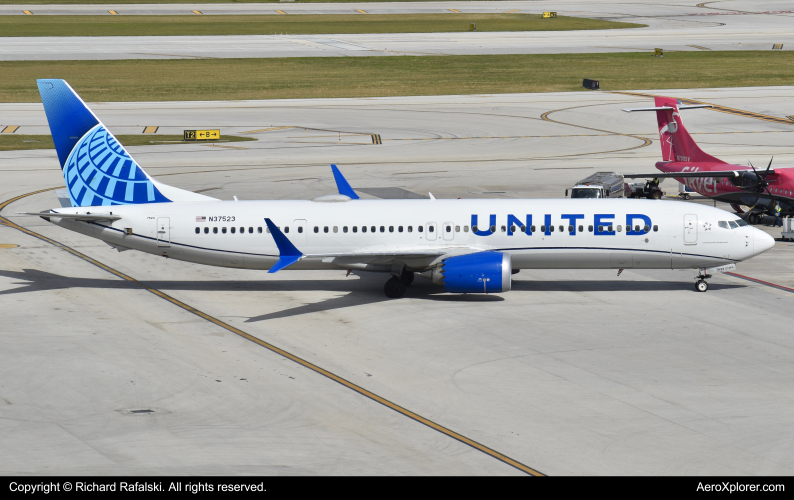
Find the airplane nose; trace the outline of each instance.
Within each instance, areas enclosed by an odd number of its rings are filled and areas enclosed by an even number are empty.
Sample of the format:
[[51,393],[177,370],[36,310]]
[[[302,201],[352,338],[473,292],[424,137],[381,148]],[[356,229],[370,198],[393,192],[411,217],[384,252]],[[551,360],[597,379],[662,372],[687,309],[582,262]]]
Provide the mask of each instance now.
[[754,227],[754,250],[753,255],[758,255],[772,248],[775,244],[774,238],[765,232]]

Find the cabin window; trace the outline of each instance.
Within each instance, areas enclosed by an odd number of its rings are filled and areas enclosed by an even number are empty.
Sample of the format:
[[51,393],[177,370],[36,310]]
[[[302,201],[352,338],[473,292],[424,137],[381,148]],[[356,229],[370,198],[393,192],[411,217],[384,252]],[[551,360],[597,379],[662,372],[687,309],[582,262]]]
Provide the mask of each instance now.
[[650,231],[650,227],[649,225],[645,225],[643,228],[644,232],[646,232],[646,233]]
[[501,230],[502,232],[506,232],[506,226],[502,225],[504,226],[501,226]]
[[271,232],[269,227],[267,227],[266,230],[267,234],[270,234]]
[[640,227],[639,225],[635,225],[635,232],[639,232],[640,231]]
[[447,233],[451,233],[452,231],[452,226],[448,225],[444,227],[446,228],[445,229]]
[[398,226],[398,232],[402,233],[403,231],[403,226]]
[[343,228],[343,233],[347,233],[348,232],[348,228],[349,227],[345,226]]
[[476,226],[472,226],[472,231],[476,233],[478,230],[478,226],[474,225]]
[[209,227],[204,227],[204,234],[208,234],[209,232]]
[[549,232],[554,232],[555,230],[554,226],[549,226],[548,228]]
[[731,229],[737,229],[739,227],[737,223],[733,221],[729,221],[729,226],[730,224]]
[[468,225],[464,225],[464,232],[469,232],[469,228]]
[[198,227],[195,228],[195,233],[198,234],[200,234],[200,228]]
[[302,226],[298,226],[298,233],[303,233],[303,228]]
[[[365,233],[367,232],[367,228],[366,226],[362,226],[362,232]],[[354,231],[355,233],[355,229],[354,227]]]
[[[383,233],[385,232],[385,226],[380,226],[380,232]],[[393,232],[393,227],[390,227],[390,232]]]
[[496,232],[496,227],[495,225],[491,225],[489,229],[492,234]]
[[532,225],[534,226],[531,226],[531,232],[534,232],[532,233],[536,232],[536,226]]
[[352,229],[353,233],[356,233],[358,231],[357,226],[353,226]]
[[371,229],[370,227],[372,233],[376,232],[376,228],[375,226],[371,226]]
[[231,227],[231,233],[234,234],[236,233],[236,229],[235,227]]
[[417,229],[418,232],[423,232],[423,226],[418,226]]
[[257,230],[257,232],[261,234],[262,232],[262,227],[258,227]]
[[591,232],[593,232],[594,227],[593,225],[589,225],[588,227],[588,231]]
[[598,230],[599,232],[603,232],[603,225],[599,225],[598,228]]
[[512,225],[510,229],[511,232],[515,233],[517,228],[516,227],[515,225]]
[[319,233],[319,228],[320,227],[316,226],[314,228],[314,233]]
[[253,234],[254,230],[254,228],[253,227],[249,227],[249,234]]
[[559,231],[562,232],[564,232],[564,226],[560,225],[559,227]]
[[569,225],[568,227],[568,231],[569,233],[573,233],[574,231],[574,227],[573,225]]
[[330,232],[329,231],[329,227],[328,226],[324,226],[323,232],[326,233]]
[[225,233],[226,235],[227,229],[226,227],[222,227],[221,231],[224,235]]
[[579,225],[578,230],[579,232],[583,232],[584,230],[583,225]]
[[521,232],[526,232],[526,226],[522,225],[520,229],[521,229]]
[[412,226],[408,226],[407,229],[407,230],[409,233],[412,232],[413,229]]
[[658,231],[658,225],[654,225],[653,227],[653,231],[656,232]]
[[428,231],[430,232],[434,232],[434,226],[430,225],[432,226],[428,226]]
[[610,225],[608,227],[608,232],[612,232],[613,231],[613,227],[614,226]]
[[545,232],[546,231],[546,227],[545,225],[541,225],[540,230],[541,228],[541,232]]
[[239,229],[241,234],[244,234],[245,232],[245,227],[240,227]]
[[213,227],[213,234],[217,234],[218,233],[218,229],[217,227]]
[[394,226],[389,226],[389,232],[392,233],[394,232]]
[[[621,225],[617,225],[617,232],[622,232],[622,227]],[[630,229],[630,226],[627,226],[627,230]]]
[[338,227],[336,226],[333,227],[333,232],[336,233],[338,232]]
[[460,227],[461,226],[457,225],[455,227],[455,232],[460,232]]

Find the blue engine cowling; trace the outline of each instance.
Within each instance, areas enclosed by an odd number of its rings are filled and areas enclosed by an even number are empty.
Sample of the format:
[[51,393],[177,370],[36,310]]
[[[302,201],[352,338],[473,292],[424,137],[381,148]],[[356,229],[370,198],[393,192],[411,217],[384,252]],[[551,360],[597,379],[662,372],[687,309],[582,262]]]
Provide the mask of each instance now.
[[512,268],[511,255],[507,253],[495,252],[480,252],[471,254],[450,257],[444,260],[432,273],[432,281],[445,287],[446,291],[456,293],[497,293],[510,291]]

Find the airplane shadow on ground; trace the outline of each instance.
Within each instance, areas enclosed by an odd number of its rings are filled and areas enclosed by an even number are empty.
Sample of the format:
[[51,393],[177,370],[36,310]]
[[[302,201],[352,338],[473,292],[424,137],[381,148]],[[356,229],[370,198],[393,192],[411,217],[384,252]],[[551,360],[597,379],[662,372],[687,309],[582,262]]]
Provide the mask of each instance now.
[[[211,280],[195,281],[173,281],[141,280],[145,285],[164,292],[175,291],[311,292],[322,291],[344,294],[320,302],[307,303],[288,309],[250,317],[245,322],[256,322],[293,317],[318,312],[362,306],[391,300],[384,296],[383,288],[384,276],[379,274],[359,274],[358,279],[344,280],[307,280],[215,281]],[[512,292],[599,292],[642,291],[649,292],[694,290],[694,284],[683,281],[636,281],[611,279],[599,281],[586,280],[558,281],[513,280]],[[0,296],[39,291],[79,289],[141,289],[136,284],[118,279],[105,279],[70,277],[33,269],[25,269],[21,272],[0,270],[0,276],[21,281],[11,284],[23,286],[0,291]],[[403,299],[424,300],[437,302],[488,303],[505,301],[502,295],[462,294],[446,294],[442,288],[418,277],[415,282],[407,291]],[[747,287],[741,284],[724,284],[710,283],[710,290],[725,290]]]

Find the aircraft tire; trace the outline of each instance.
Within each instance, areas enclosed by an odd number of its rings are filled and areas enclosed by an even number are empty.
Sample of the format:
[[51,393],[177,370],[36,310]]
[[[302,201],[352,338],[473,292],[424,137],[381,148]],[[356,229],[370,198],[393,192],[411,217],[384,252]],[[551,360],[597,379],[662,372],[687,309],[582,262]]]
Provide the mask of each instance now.
[[386,283],[384,287],[384,291],[387,297],[392,298],[400,298],[405,292],[407,288],[400,278],[395,277],[391,277]]
[[404,269],[401,275],[400,279],[405,286],[409,286],[413,283],[415,275],[413,272]]
[[703,280],[699,280],[696,284],[696,290],[699,292],[706,292],[708,289],[708,284],[707,282]]

